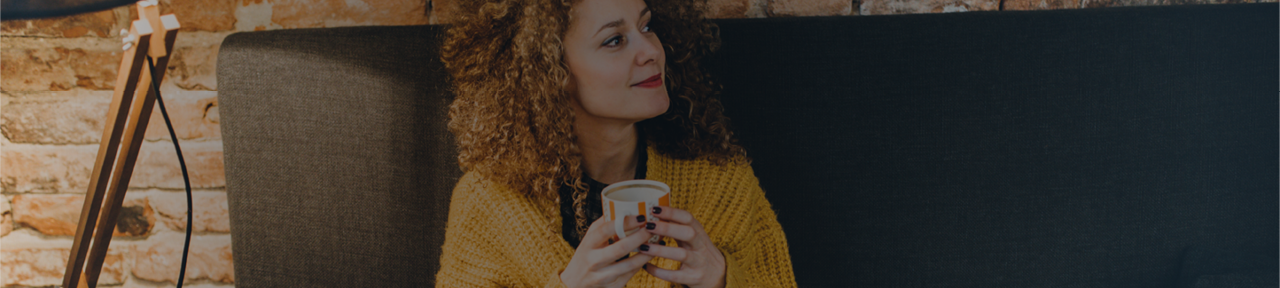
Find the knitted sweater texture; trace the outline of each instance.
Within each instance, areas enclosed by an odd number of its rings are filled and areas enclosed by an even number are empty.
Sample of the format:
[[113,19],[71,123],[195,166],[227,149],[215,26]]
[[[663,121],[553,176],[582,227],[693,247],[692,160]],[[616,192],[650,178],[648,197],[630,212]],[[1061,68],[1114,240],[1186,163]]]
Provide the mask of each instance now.
[[[536,199],[498,184],[475,172],[468,172],[460,180],[453,192],[436,283],[436,287],[565,287],[559,277],[576,251],[563,239],[558,203],[553,199]],[[785,235],[750,166],[746,164],[715,165],[705,160],[680,160],[666,157],[649,147],[647,178],[667,183],[671,188],[671,206],[688,211],[702,224],[711,240],[726,258],[726,288],[741,287],[796,287]],[[683,287],[649,275],[646,271],[640,269],[625,287]],[[663,269],[679,269],[680,263],[669,259],[655,258],[649,262]],[[677,242],[664,236],[667,246],[677,246]]]

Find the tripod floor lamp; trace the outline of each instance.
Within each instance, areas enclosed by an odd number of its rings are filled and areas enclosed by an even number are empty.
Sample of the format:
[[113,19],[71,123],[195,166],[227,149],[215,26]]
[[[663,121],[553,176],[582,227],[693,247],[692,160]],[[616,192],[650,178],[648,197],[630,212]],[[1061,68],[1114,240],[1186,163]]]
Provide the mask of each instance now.
[[[161,81],[180,25],[173,14],[160,16],[157,0],[144,0],[136,3],[139,19],[132,21],[129,29],[124,31],[123,56],[119,67],[112,100],[81,213],[63,279],[62,287],[95,287],[114,231],[150,117],[158,97],[152,81]],[[107,9],[132,3],[118,0],[58,1],[24,0],[4,0],[5,20],[58,16]],[[153,75],[147,61],[149,57],[157,69],[158,75]]]

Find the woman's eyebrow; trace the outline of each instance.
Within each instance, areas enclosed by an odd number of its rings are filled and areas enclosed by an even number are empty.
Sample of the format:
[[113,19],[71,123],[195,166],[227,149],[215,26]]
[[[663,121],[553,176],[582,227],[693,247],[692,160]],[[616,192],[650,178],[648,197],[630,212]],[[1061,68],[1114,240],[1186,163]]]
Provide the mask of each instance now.
[[[623,19],[619,19],[607,23],[600,28],[592,37],[594,37],[606,28],[617,27],[621,26],[625,23]],[[649,12],[650,12],[650,8],[646,7],[640,12],[638,18],[642,17]]]
[[614,21],[607,23],[600,28],[592,37],[596,37],[594,36],[597,35],[602,31],[607,28],[614,27],[618,27],[623,25],[624,24],[624,20],[623,19],[619,19]]

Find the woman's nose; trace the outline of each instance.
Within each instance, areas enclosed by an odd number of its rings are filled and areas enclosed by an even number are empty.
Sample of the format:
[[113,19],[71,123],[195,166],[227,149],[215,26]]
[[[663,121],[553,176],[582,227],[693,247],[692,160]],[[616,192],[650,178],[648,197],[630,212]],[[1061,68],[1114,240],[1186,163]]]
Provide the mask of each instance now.
[[661,46],[656,37],[639,37],[640,41],[636,41],[638,52],[637,50],[636,61],[637,65],[642,66],[649,64],[651,62],[656,62],[662,54]]

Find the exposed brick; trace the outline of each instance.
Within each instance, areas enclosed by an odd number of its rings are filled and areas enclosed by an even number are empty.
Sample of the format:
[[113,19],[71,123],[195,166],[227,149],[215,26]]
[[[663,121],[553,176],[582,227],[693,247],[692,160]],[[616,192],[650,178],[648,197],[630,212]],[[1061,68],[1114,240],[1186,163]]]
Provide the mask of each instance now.
[[[0,281],[5,287],[14,286],[45,286],[60,285],[70,253],[71,239],[44,240],[36,236],[24,233],[13,233],[1,240],[4,244],[0,249]],[[103,268],[99,277],[98,285],[117,285],[125,281],[129,259],[123,256],[133,254],[133,243],[129,241],[112,241],[103,263]]]
[[236,7],[235,16],[237,20],[235,30],[238,31],[258,31],[270,29],[282,29],[283,27],[276,23],[272,22],[273,14],[273,3],[269,1],[257,0],[246,0]]
[[[135,172],[130,183],[130,187],[148,187],[178,189],[184,189],[183,180],[180,167],[172,143],[165,141],[160,142],[146,143],[140,150],[138,161],[135,168]],[[192,188],[217,188],[225,186],[225,178],[223,165],[222,146],[220,141],[210,142],[181,142]]]
[[[134,262],[133,273],[137,278],[151,281],[175,283],[179,272],[184,233],[161,233],[150,237],[145,241],[137,244]],[[193,235],[191,240],[185,281],[191,281],[203,279],[226,283],[234,283],[231,243],[230,235]]]
[[2,49],[0,53],[0,90],[7,91],[35,91],[52,90],[57,91],[68,90],[75,86],[76,79],[74,71],[69,65],[64,65],[65,57],[52,49]]
[[[15,143],[66,144],[91,144],[100,142],[112,95],[112,91],[80,91],[73,92],[53,92],[57,94],[68,94],[70,97],[34,97],[16,98],[7,103],[6,109],[0,110],[0,132]],[[163,85],[161,90],[176,133],[182,140],[205,139],[220,139],[220,133],[216,91],[186,91],[170,85]],[[158,107],[154,107],[146,132],[146,140],[170,139],[169,134]]]
[[[104,257],[102,269],[99,275],[98,285],[116,285],[124,282],[128,274],[125,254],[132,254],[130,243],[124,243],[119,246],[114,243],[109,248],[109,250],[117,249],[115,252],[109,251],[106,257]],[[70,254],[70,249],[67,249],[66,255],[69,256],[62,258],[68,260]],[[128,247],[130,251],[120,251],[119,249]],[[66,267],[65,260],[62,267]]]
[[[100,140],[106,114],[111,102],[112,91],[93,91],[78,93],[84,95],[71,98],[57,98],[39,97],[17,98],[9,102],[5,109],[0,111],[0,132],[11,141],[15,143],[83,144],[96,143]],[[74,92],[58,92],[62,93],[76,93]]]
[[71,65],[76,77],[76,85],[81,88],[97,90],[110,90],[114,89],[114,85],[122,57],[121,51],[88,51],[81,49],[69,49],[55,48],[58,53],[64,53],[68,55],[66,64]]
[[[0,188],[9,193],[53,192],[80,193],[85,192],[96,156],[97,145],[39,145],[13,144],[0,151],[0,170],[5,171],[0,177]],[[146,143],[141,147],[129,187],[154,187],[180,189],[184,187],[180,168],[171,143],[167,141]],[[224,187],[225,179],[222,158],[222,147],[220,141],[183,143],[184,156],[194,188],[209,188]]]
[[[173,88],[162,87],[162,95],[176,134],[181,140],[210,139],[220,139],[217,91],[190,91]],[[146,132],[146,139],[170,139],[169,134],[159,107],[155,107]]]
[[767,8],[770,16],[827,16],[850,15],[854,12],[852,1],[846,0],[768,0]]
[[[61,236],[71,236],[75,235],[84,199],[84,195],[52,194],[24,194],[15,196],[13,200],[15,221],[19,224],[32,228],[46,235]],[[126,194],[126,198],[121,208],[113,236],[140,236],[147,235],[155,225],[156,216],[148,202],[148,198],[137,195]]]
[[999,9],[999,0],[935,0],[917,1],[895,0],[864,0],[860,6],[860,15],[878,15],[901,14],[934,13],[960,12],[975,11],[995,11]]
[[161,15],[173,13],[182,25],[181,31],[224,31],[234,29],[236,21],[235,12],[238,0],[183,0],[179,1],[163,0],[161,6]]
[[728,18],[744,18],[748,17],[747,13],[751,6],[751,0],[710,0],[707,4],[706,18],[715,18],[719,19]]
[[5,286],[21,285],[26,286],[43,286],[60,284],[61,280],[69,253],[69,249],[35,249],[13,250],[5,249],[0,251],[0,269],[5,276],[3,281]]
[[11,144],[0,150],[0,171],[4,171],[0,178],[0,189],[7,193],[85,193],[96,156],[97,145],[33,145]]
[[154,227],[157,219],[153,209],[149,203],[149,199],[138,195],[130,195],[126,192],[126,197],[117,220],[114,236],[143,236],[149,234]]
[[189,90],[217,90],[216,79],[216,61],[220,43],[206,46],[186,47],[175,48],[170,60],[166,74],[166,81],[171,81],[178,87]]
[[337,27],[344,26],[384,25],[420,25],[429,23],[429,18],[427,12],[427,1],[419,0],[271,0],[272,8],[271,21],[284,28]]
[[454,15],[458,14],[459,4],[457,0],[429,0],[430,6],[431,7],[429,21],[430,24],[447,24],[452,23]]
[[45,235],[74,235],[84,197],[80,195],[19,195],[14,197],[15,219],[19,224],[33,228]]
[[5,49],[0,57],[0,70],[0,85],[4,91],[62,91],[77,87],[98,90],[113,90],[117,71],[122,55],[119,51],[101,51],[55,47],[48,49]]
[[0,237],[6,236],[12,231],[14,223],[13,218],[11,207],[8,199],[4,197],[0,197]]
[[116,14],[112,9],[102,11],[50,18],[30,20],[12,20],[0,22],[0,35],[34,36],[75,38],[87,35],[98,37],[113,37],[118,32]]
[[[196,216],[193,220],[193,232],[219,232],[226,233],[230,231],[226,194],[222,192],[193,192],[192,205]],[[187,213],[186,197],[185,193],[164,192],[150,195],[150,202],[159,214],[162,222],[175,231],[185,231],[187,221],[186,217]]]
[[1069,9],[1080,8],[1080,0],[1005,0],[1002,9],[1005,10],[1042,10],[1065,9]]

